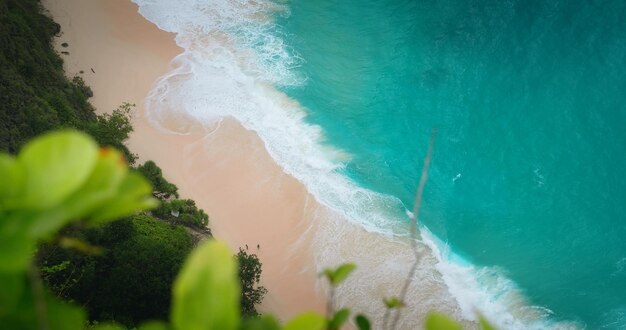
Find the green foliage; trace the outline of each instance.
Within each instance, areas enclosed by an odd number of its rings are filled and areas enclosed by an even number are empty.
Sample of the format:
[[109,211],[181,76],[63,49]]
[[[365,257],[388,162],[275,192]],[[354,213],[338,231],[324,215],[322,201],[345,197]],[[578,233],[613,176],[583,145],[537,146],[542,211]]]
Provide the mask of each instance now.
[[370,330],[371,328],[371,324],[369,320],[366,316],[360,314],[355,317],[355,322],[359,330]]
[[60,32],[60,27],[48,17],[42,14],[38,0],[0,0],[0,69],[0,150],[15,154],[26,141],[41,133],[57,128],[68,127],[82,129],[83,123],[95,119],[93,108],[87,101],[90,92],[80,80],[70,81],[64,76],[61,59],[51,47],[51,38]]
[[51,45],[51,38],[60,32],[60,27],[48,17],[42,14],[39,0],[0,0],[0,78],[0,151],[17,152],[26,141],[42,133],[58,128],[75,128],[86,132],[93,136],[99,144],[114,147],[121,150],[129,163],[133,164],[136,158],[123,143],[132,131],[130,120],[130,111],[134,105],[126,103],[110,114],[97,115],[88,100],[93,94],[92,90],[86,85],[81,77],[75,77],[69,81],[65,76],[61,59]]
[[224,329],[236,329],[239,323],[239,304],[238,299],[240,288],[236,280],[236,261],[231,257],[227,246],[217,241],[206,241],[190,255],[174,285],[173,298],[174,304],[172,310],[172,323],[175,329],[181,330]]
[[146,323],[145,323],[140,326],[138,330],[168,330],[169,328],[167,324],[163,322],[154,321],[150,321]]
[[125,327],[119,325],[114,323],[104,323],[100,324],[95,324],[88,327],[89,330],[125,330]]
[[336,312],[328,322],[327,329],[330,330],[338,330],[349,318],[350,314],[350,310],[346,308],[345,308]]
[[[94,141],[83,134],[71,131],[63,131],[45,135],[28,143],[17,157],[0,154],[0,177],[4,186],[0,195],[0,289],[1,295],[0,324],[12,329],[48,328],[53,329],[81,329],[85,321],[84,310],[58,300],[46,291],[37,271],[31,264],[36,244],[43,239],[48,239],[66,224],[81,219],[87,223],[97,218],[103,221],[109,218],[100,214],[109,212],[111,205],[117,205],[128,214],[154,206],[156,201],[150,197],[151,187],[141,178],[132,178],[118,151],[105,149],[99,151]],[[129,181],[134,185],[133,194],[127,194],[128,189],[124,187]],[[63,266],[59,265],[48,270],[56,272],[61,271]]]
[[263,315],[263,316],[244,319],[242,324],[241,329],[250,330],[280,330],[281,327],[277,320],[271,315]]
[[201,209],[198,209],[194,201],[189,199],[181,200],[174,200],[163,202],[158,208],[153,211],[154,216],[174,224],[180,224],[203,229],[207,227],[209,219],[208,215]]
[[[111,113],[106,113],[101,115],[97,115],[95,121],[87,122],[84,128],[86,132],[93,136],[100,145],[110,146],[122,151],[130,164],[134,164],[137,156],[131,153],[123,143],[129,136],[133,129],[131,122],[131,112],[135,105],[128,103],[124,103]],[[149,177],[148,180],[152,181]]]
[[[83,218],[89,221],[96,219],[104,221],[113,218],[105,215],[112,214],[125,215],[140,209],[145,209],[155,205],[155,200],[146,196],[146,192],[151,192],[150,186],[142,178],[134,177],[121,160],[121,155],[112,149],[99,152],[94,142],[85,135],[75,132],[67,131],[49,134],[28,144],[16,159],[3,154],[0,170],[0,177],[12,177],[4,182],[7,191],[2,194],[0,201],[0,214],[4,220],[0,224],[0,233],[7,238],[0,240],[0,271],[24,271],[27,267],[34,251],[37,240],[49,237],[73,219]],[[134,184],[132,195],[127,193],[127,184]]]
[[101,255],[86,254],[82,251],[59,249],[55,244],[46,244],[39,248],[39,263],[43,269],[65,263],[70,263],[63,270],[51,273],[43,272],[43,278],[46,283],[57,296],[83,304],[87,308],[91,320],[107,321],[114,320],[131,327],[142,321],[153,319],[166,319],[170,309],[172,284],[186,257],[192,249],[192,240],[182,227],[174,227],[146,215],[138,215],[114,222],[101,227],[65,230],[63,233],[98,246],[105,252]]
[[484,316],[479,314],[479,324],[482,330],[496,330],[494,326],[490,324],[490,323]]
[[305,313],[301,314],[285,324],[282,330],[321,330],[326,329],[327,321],[324,317],[316,313],[310,312]]
[[334,286],[339,284],[345,280],[349,275],[353,271],[356,269],[356,265],[351,263],[347,263],[339,266],[339,267],[333,270],[328,268],[323,271],[323,275],[329,280],[330,284]]
[[161,169],[152,161],[146,161],[145,163],[137,167],[137,170],[146,178],[150,181],[154,188],[154,193],[155,197],[164,200],[174,197],[178,198],[178,188],[173,184],[169,182],[163,177]]
[[405,304],[396,297],[392,297],[390,298],[384,298],[383,301],[384,305],[385,303],[386,308],[391,309],[395,309],[405,307]]
[[426,330],[461,330],[462,328],[458,323],[447,316],[443,314],[439,313],[432,312],[427,315],[425,326]]
[[249,254],[241,248],[236,256],[239,266],[239,276],[241,288],[241,301],[240,303],[242,314],[249,316],[254,316],[258,314],[255,307],[256,305],[261,303],[267,291],[263,286],[260,286],[260,279],[262,272],[262,265],[256,254]]

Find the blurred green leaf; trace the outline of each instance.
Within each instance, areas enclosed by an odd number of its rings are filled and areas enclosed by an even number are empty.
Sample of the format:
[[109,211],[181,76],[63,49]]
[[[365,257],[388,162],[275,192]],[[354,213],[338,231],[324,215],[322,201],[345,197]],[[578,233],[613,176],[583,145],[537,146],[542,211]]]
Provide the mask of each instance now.
[[462,329],[461,325],[447,316],[440,313],[432,312],[427,315],[426,322],[425,326],[426,330],[458,330]]
[[22,192],[24,184],[24,177],[22,169],[14,158],[5,154],[0,154],[0,188],[0,211],[15,202],[13,201]]
[[0,317],[9,313],[17,306],[21,297],[24,292],[25,284],[25,278],[22,273],[0,273]]
[[342,324],[346,322],[350,315],[350,310],[346,308],[336,311],[332,318],[328,323],[328,329],[331,330],[336,330],[340,328]]
[[[49,213],[59,214],[63,217],[75,218],[76,217],[91,216],[105,205],[113,200],[123,198],[131,198],[131,196],[124,196],[119,193],[120,188],[128,172],[123,156],[120,152],[110,148],[105,148],[100,150],[98,160],[90,176],[83,186],[54,211]],[[128,212],[125,214],[121,214],[120,216],[132,214]],[[145,195],[150,196],[147,192]]]
[[24,206],[42,210],[56,205],[75,191],[87,180],[97,160],[98,148],[95,142],[85,134],[74,131],[59,131],[43,135],[27,144],[20,153],[17,158],[20,165],[24,170],[25,179]]
[[34,253],[36,246],[35,241],[29,238],[26,234],[23,229],[18,226],[22,225],[14,219],[5,219],[0,220],[0,272],[13,272],[26,270]]
[[371,328],[371,324],[368,318],[363,315],[360,314],[355,317],[355,322],[359,330],[370,330]]
[[151,321],[144,323],[139,326],[138,330],[168,330],[169,328],[168,324],[158,321]]
[[46,298],[46,305],[47,309],[46,314],[50,330],[81,330],[84,328],[86,321],[86,313],[81,308],[61,301],[50,295]]
[[348,263],[340,266],[335,270],[333,281],[334,279],[334,284],[338,284],[342,282],[347,278],[350,273],[356,269],[356,265],[352,263]]
[[283,328],[283,330],[322,330],[326,328],[326,319],[322,316],[316,313],[312,312],[308,312],[299,315],[294,318],[287,323]]
[[244,320],[240,330],[280,330],[281,328],[278,322],[273,316],[269,315],[263,315],[265,316],[248,318]]
[[[82,187],[61,203],[41,214],[34,220],[31,226],[30,233],[34,238],[40,238],[55,232],[72,220],[87,217],[98,218],[99,223],[131,214],[136,211],[148,208],[157,201],[151,197],[151,188],[145,179],[136,174],[129,174],[121,153],[115,150],[107,148],[101,150],[96,163],[91,174]],[[105,213],[102,209],[110,211]],[[131,188],[133,184],[137,186]]]
[[393,297],[389,298],[384,298],[383,301],[386,307],[387,308],[391,309],[400,308],[405,306],[405,304],[396,297]]
[[[91,330],[126,330],[126,328],[125,327],[115,323],[102,323],[104,324],[99,324],[92,326],[87,329]],[[144,329],[140,327],[140,330],[142,330]]]
[[490,323],[484,316],[479,314],[479,323],[482,329],[485,330],[496,330],[496,328],[490,324]]
[[80,191],[83,195],[87,194],[99,194],[109,196],[116,193],[128,171],[124,158],[121,152],[111,148],[104,148],[100,150],[98,160],[95,165],[91,174],[85,184],[81,187]]
[[206,241],[189,256],[175,282],[173,290],[173,306],[171,316],[171,320],[175,329],[180,330],[204,330],[208,329],[225,330],[236,329],[239,322],[239,296],[240,290],[237,277],[237,265],[228,248],[225,244],[217,241]]
[[356,265],[352,263],[346,263],[348,264],[343,264],[334,270],[329,268],[323,270],[322,274],[324,274],[332,285],[337,285],[344,281],[355,268],[356,270]]
[[90,221],[93,223],[100,223],[112,220],[122,216],[131,214],[135,211],[149,209],[158,205],[158,201],[151,196],[152,188],[148,182],[139,174],[135,172],[129,172],[121,184],[115,197],[100,208],[94,211]]

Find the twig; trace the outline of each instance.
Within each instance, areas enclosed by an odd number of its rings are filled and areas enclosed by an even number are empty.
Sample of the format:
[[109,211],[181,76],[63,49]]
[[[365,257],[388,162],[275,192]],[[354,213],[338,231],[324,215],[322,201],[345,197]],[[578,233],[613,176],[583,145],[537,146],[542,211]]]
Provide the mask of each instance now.
[[329,289],[330,293],[327,302],[327,316],[329,319],[333,317],[334,313],[334,309],[335,289],[334,285],[331,284],[330,291]]
[[[418,266],[421,256],[418,250],[417,242],[418,222],[418,217],[422,199],[425,184],[428,178],[429,168],[432,157],[432,154],[437,133],[437,129],[433,129],[431,135],[428,150],[424,160],[422,172],[416,195],[415,202],[411,218],[410,229],[410,235],[411,247],[414,253],[415,258],[401,291],[399,297],[400,302],[404,303],[408,290],[412,282]],[[391,329],[395,330],[401,314],[401,308],[397,308],[392,324]],[[386,313],[385,318],[388,318],[388,313]],[[384,319],[384,324],[386,327],[386,320]]]

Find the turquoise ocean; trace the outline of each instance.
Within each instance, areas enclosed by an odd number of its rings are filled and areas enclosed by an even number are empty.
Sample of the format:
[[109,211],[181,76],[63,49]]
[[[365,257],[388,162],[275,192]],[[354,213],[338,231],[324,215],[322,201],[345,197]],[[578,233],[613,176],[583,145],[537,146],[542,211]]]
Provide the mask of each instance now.
[[[626,1],[446,0],[373,0],[215,1],[184,0],[174,6],[164,1],[137,0],[142,14],[165,30],[177,33],[177,42],[187,51],[176,60],[178,70],[172,74],[195,74],[210,81],[181,87],[170,99],[178,103],[196,101],[203,92],[206,111],[198,111],[199,106],[189,107],[186,114],[207,121],[227,115],[239,119],[245,126],[258,132],[279,164],[302,181],[327,186],[306,185],[321,200],[337,188],[329,186],[345,181],[380,198],[376,217],[382,213],[388,222],[371,221],[368,226],[400,227],[409,220],[405,211],[411,209],[431,130],[438,129],[431,169],[418,221],[450,251],[451,262],[494,269],[522,292],[530,305],[546,309],[549,321],[568,321],[587,329],[626,329]],[[249,94],[255,97],[268,88],[297,103],[298,111],[282,116],[278,105],[261,102],[232,105]],[[326,204],[347,209],[351,201],[338,198]],[[201,40],[225,37],[230,41],[219,45]],[[294,120],[305,128],[285,130]],[[236,69],[223,69],[233,62],[239,63]],[[328,172],[342,180],[327,179]],[[300,144],[283,145],[302,138]],[[315,157],[315,165],[305,163]],[[266,106],[260,115],[259,104]],[[323,159],[316,153],[327,152]]]

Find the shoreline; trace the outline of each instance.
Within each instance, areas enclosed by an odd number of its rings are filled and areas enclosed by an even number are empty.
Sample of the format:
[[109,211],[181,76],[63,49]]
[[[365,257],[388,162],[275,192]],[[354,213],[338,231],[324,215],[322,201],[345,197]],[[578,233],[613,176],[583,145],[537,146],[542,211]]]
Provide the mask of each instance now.
[[[213,132],[205,131],[187,135],[179,135],[162,132],[152,126],[145,114],[144,101],[155,81],[170,70],[170,61],[183,51],[174,42],[173,34],[162,31],[138,13],[137,6],[128,0],[45,0],[41,2],[61,27],[62,35],[53,41],[58,52],[65,51],[70,55],[61,55],[65,62],[64,67],[68,76],[80,75],[95,93],[91,101],[98,113],[109,112],[126,101],[137,105],[133,121],[134,130],[127,144],[132,152],[137,153],[140,161],[153,160],[161,167],[166,178],[178,186],[181,197],[192,199],[210,215],[209,225],[216,237],[226,241],[235,253],[240,247],[258,255],[263,265],[262,284],[269,290],[259,311],[272,313],[283,320],[305,311],[324,312],[325,300],[310,244],[314,232],[311,209],[318,206],[302,184],[287,174],[271,159],[259,137],[230,118],[223,119]],[[66,41],[68,47],[59,46]]]

